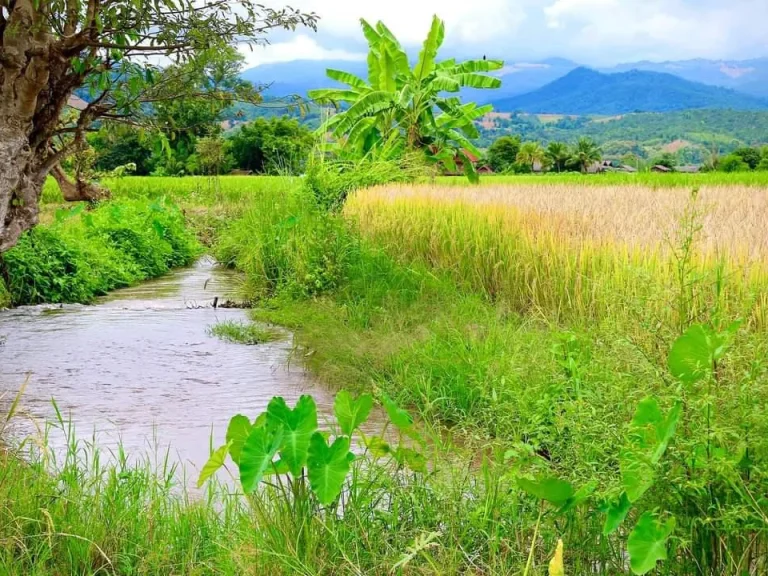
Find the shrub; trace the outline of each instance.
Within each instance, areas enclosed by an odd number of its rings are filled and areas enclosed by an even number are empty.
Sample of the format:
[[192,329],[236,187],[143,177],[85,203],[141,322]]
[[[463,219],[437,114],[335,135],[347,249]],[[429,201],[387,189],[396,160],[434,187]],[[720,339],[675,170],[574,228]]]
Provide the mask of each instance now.
[[144,279],[162,275],[174,267],[189,264],[198,253],[198,245],[175,206],[159,202],[123,201],[105,204],[92,211],[85,211],[83,205],[67,210],[58,210],[54,224],[36,228],[24,235],[16,246],[4,255],[3,269],[13,305],[48,303],[90,302],[95,297],[117,288],[126,286]]

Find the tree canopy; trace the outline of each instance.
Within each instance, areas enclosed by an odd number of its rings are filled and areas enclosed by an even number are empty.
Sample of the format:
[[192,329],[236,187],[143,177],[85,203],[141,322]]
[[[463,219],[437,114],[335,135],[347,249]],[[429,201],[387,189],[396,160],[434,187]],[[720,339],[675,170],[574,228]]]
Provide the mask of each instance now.
[[[222,53],[237,43],[264,44],[268,32],[275,28],[315,27],[317,16],[289,8],[271,9],[250,0],[210,0],[203,3],[193,0],[155,0],[151,2],[128,0],[0,0],[0,87],[3,96],[0,102],[0,252],[12,246],[22,232],[37,223],[38,201],[45,178],[60,161],[82,146],[93,123],[100,120],[137,122],[148,110],[183,97],[205,98],[221,102],[258,99],[258,89],[253,86],[218,84],[215,68],[206,71],[207,83],[198,83],[201,69],[215,61],[211,54]],[[68,114],[62,114],[75,91],[85,100]],[[88,198],[87,189],[81,189],[83,198]]]

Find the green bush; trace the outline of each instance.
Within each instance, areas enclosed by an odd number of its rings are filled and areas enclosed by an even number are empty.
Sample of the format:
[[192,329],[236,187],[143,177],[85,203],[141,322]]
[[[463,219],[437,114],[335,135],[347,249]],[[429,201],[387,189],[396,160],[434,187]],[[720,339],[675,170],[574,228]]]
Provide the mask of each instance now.
[[358,189],[395,182],[411,182],[426,175],[426,166],[415,157],[410,157],[395,161],[328,162],[316,161],[309,166],[305,174],[304,186],[320,208],[329,211],[337,211],[341,209],[349,194]]
[[339,287],[345,278],[348,267],[358,249],[358,243],[340,216],[318,209],[303,190],[287,192],[266,190],[243,216],[222,233],[216,252],[217,259],[225,264],[243,270],[246,274],[246,296],[250,298],[263,298],[285,293],[295,297],[313,297]]
[[171,204],[156,202],[148,205],[146,201],[121,201],[104,204],[92,211],[85,211],[83,206],[57,212],[55,222],[48,226],[40,226],[25,234],[16,246],[4,255],[3,274],[7,280],[11,301],[15,305],[51,303],[91,302],[94,297],[145,279],[162,275],[174,267],[189,264],[199,252],[198,245],[178,209]]

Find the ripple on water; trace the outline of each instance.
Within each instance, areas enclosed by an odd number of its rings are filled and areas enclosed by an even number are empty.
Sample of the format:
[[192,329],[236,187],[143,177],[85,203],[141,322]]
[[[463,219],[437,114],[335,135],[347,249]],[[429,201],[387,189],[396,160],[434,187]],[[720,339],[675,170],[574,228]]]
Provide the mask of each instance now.
[[[208,335],[205,328],[222,320],[247,320],[245,310],[212,309],[213,297],[231,298],[238,281],[235,273],[215,267],[212,261],[204,260],[191,269],[179,270],[161,279],[115,292],[92,306],[37,306],[0,312],[0,335],[7,338],[0,350],[0,391],[15,392],[29,373],[29,382],[22,405],[26,411],[41,421],[55,417],[51,401],[54,397],[62,413],[73,422],[80,438],[90,438],[95,433],[99,446],[108,451],[121,442],[129,454],[146,454],[148,448],[169,449],[179,462],[199,468],[207,458],[211,432],[215,443],[222,443],[228,419],[238,412],[254,417],[265,409],[272,396],[281,395],[292,404],[301,394],[312,393],[322,414],[331,414],[333,395],[286,361],[291,345],[289,340],[252,347],[224,342]],[[63,436],[53,434],[53,449],[62,449]],[[20,432],[33,432],[31,425]]]

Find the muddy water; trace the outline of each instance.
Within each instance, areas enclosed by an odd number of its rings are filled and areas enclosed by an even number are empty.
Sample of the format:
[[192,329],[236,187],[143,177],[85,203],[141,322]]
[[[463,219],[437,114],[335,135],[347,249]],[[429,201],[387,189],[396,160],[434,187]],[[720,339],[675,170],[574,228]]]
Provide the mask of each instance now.
[[[133,288],[119,290],[92,306],[32,307],[0,312],[0,363],[0,391],[16,391],[28,376],[29,382],[22,405],[39,423],[54,418],[53,397],[63,414],[74,423],[78,438],[89,440],[94,436],[102,450],[114,450],[120,441],[129,454],[163,454],[169,447],[172,460],[183,464],[192,476],[207,459],[211,430],[216,444],[221,443],[230,416],[240,412],[255,418],[275,394],[292,403],[305,392],[314,396],[322,414],[331,414],[333,394],[313,382],[300,367],[288,366],[290,339],[259,346],[247,346],[223,342],[206,334],[206,327],[223,320],[247,320],[245,311],[211,308],[215,296],[222,300],[232,296],[238,280],[231,272],[215,267],[211,261],[201,261],[197,266]],[[62,450],[63,434],[56,432],[51,439],[55,449]],[[16,433],[33,432],[33,425],[26,421]]]

